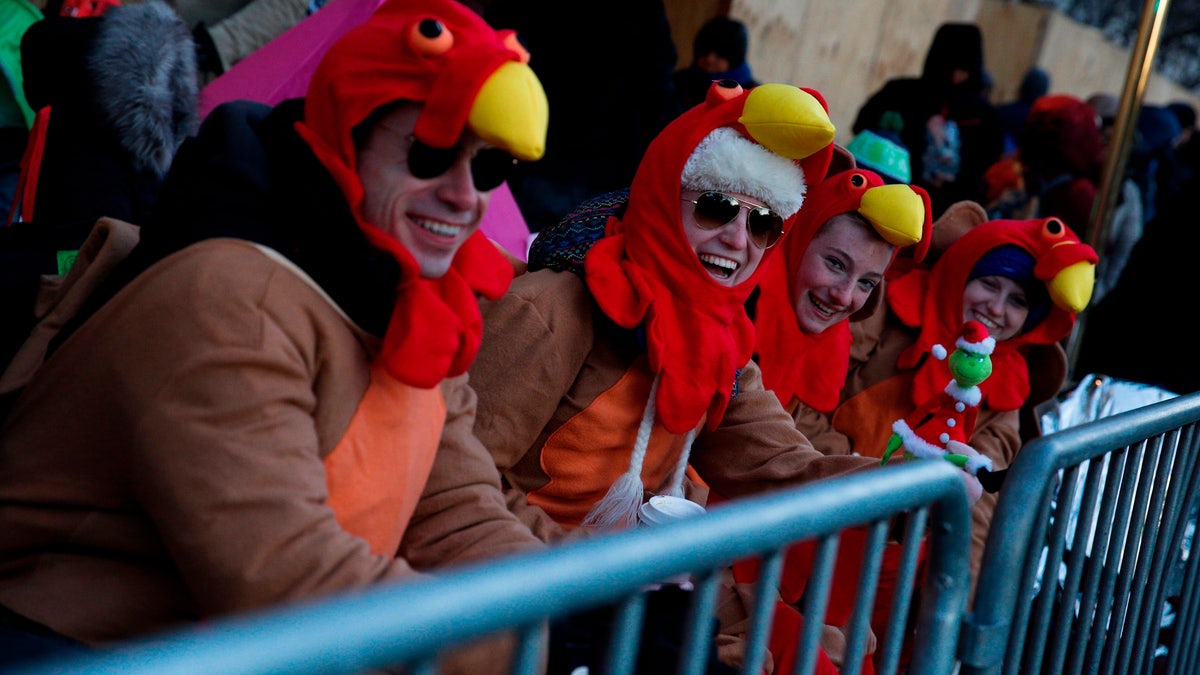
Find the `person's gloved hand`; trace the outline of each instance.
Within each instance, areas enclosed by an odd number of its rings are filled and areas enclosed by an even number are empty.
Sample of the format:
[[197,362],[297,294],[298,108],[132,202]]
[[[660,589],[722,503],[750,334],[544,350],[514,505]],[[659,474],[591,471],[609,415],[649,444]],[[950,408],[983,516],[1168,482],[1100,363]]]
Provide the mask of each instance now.
[[967,491],[969,504],[973,505],[982,497],[983,488],[976,473],[981,468],[991,469],[992,463],[990,459],[980,453],[971,446],[951,439],[946,446],[947,453],[964,456],[968,459],[963,467],[962,477]]

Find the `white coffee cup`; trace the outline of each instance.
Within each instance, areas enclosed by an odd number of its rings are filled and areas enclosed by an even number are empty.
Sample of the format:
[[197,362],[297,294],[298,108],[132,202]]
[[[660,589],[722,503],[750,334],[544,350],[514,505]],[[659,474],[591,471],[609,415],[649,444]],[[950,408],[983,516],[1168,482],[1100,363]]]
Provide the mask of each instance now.
[[652,497],[640,507],[639,512],[640,522],[644,525],[660,525],[668,522],[685,519],[706,513],[705,507],[681,497],[666,495],[657,495]]
[[[639,519],[641,526],[652,527],[705,514],[707,510],[701,505],[681,497],[665,495],[657,495],[652,497],[639,508]],[[691,574],[683,574],[664,580],[663,583],[674,584],[688,590],[692,589]]]

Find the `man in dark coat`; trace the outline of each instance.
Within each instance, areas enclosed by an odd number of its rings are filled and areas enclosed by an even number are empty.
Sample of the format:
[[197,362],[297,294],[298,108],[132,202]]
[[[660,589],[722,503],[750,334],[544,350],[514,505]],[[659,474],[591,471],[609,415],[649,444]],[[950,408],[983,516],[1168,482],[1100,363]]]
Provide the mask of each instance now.
[[852,128],[855,134],[878,128],[885,112],[898,112],[904,121],[901,138],[909,150],[913,182],[929,191],[935,220],[952,203],[966,199],[982,201],[981,186],[983,173],[999,158],[1003,148],[1003,130],[995,108],[984,95],[983,42],[979,27],[972,23],[946,23],[939,28],[927,53],[921,76],[891,79],[861,107]]

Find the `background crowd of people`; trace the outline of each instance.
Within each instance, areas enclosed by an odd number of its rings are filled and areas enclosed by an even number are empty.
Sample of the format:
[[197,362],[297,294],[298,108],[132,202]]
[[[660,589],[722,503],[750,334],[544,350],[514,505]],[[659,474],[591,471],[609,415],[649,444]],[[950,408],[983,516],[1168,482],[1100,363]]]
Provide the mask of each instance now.
[[[628,50],[606,51],[561,28],[581,11],[549,2],[389,0],[325,50],[301,97],[276,104],[231,100],[199,119],[198,88],[324,4],[253,0],[209,14],[147,0],[49,6],[15,34],[24,80],[0,102],[16,151],[1,133],[9,223],[0,233],[6,285],[4,363],[20,363],[21,378],[0,378],[0,532],[0,653],[13,660],[102,646],[205,619],[420,575],[454,564],[632,527],[646,498],[663,493],[709,505],[850,472],[886,470],[879,458],[944,457],[958,466],[973,509],[971,567],[976,572],[1001,483],[992,483],[1038,429],[1030,411],[1069,383],[1065,341],[1092,300],[1106,340],[1135,341],[1123,302],[1156,309],[1166,259],[1182,274],[1184,200],[1196,182],[1195,111],[1183,104],[1142,109],[1124,197],[1130,209],[1098,251],[1087,243],[1113,111],[1053,90],[1051,73],[1030,69],[1016,101],[992,103],[978,25],[950,22],[935,29],[921,75],[890,80],[860,105],[848,148],[839,147],[821,91],[754,79],[744,24],[720,15],[700,28],[683,69],[660,2],[597,6],[582,20]],[[1200,376],[1153,361],[1166,350],[1145,349],[1136,360],[1096,339],[1085,343],[1083,365],[1183,392],[1200,389]],[[714,628],[713,669],[741,666],[753,570],[731,567]],[[506,251],[480,231],[495,189],[509,186],[534,240],[528,251]],[[807,564],[797,548],[775,602],[796,621]],[[945,358],[957,346],[989,358],[983,381],[960,387]],[[832,674],[842,663],[844,614],[831,603],[819,668]],[[451,655],[456,672],[497,672],[503,640]],[[160,74],[155,98],[124,100],[136,86],[96,75],[99,65],[123,75]],[[97,234],[120,231],[135,241],[113,266],[99,265]],[[786,673],[793,645],[778,633],[763,669]],[[871,630],[881,632],[890,596],[881,592]],[[145,42],[153,45],[126,64],[111,58]],[[852,596],[853,577],[844,576],[834,597]],[[79,249],[74,269],[56,254]],[[43,286],[54,275],[75,285]]]

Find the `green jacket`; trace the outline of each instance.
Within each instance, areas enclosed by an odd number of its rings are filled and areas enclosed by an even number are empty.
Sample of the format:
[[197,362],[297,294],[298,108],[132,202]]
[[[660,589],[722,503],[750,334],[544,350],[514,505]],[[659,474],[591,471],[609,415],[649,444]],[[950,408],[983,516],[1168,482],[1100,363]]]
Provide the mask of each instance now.
[[34,112],[26,101],[23,89],[23,81],[20,50],[21,39],[28,27],[43,17],[41,11],[26,0],[0,0],[0,72],[4,76],[0,88],[0,127],[17,126],[23,125],[27,129],[32,126]]

